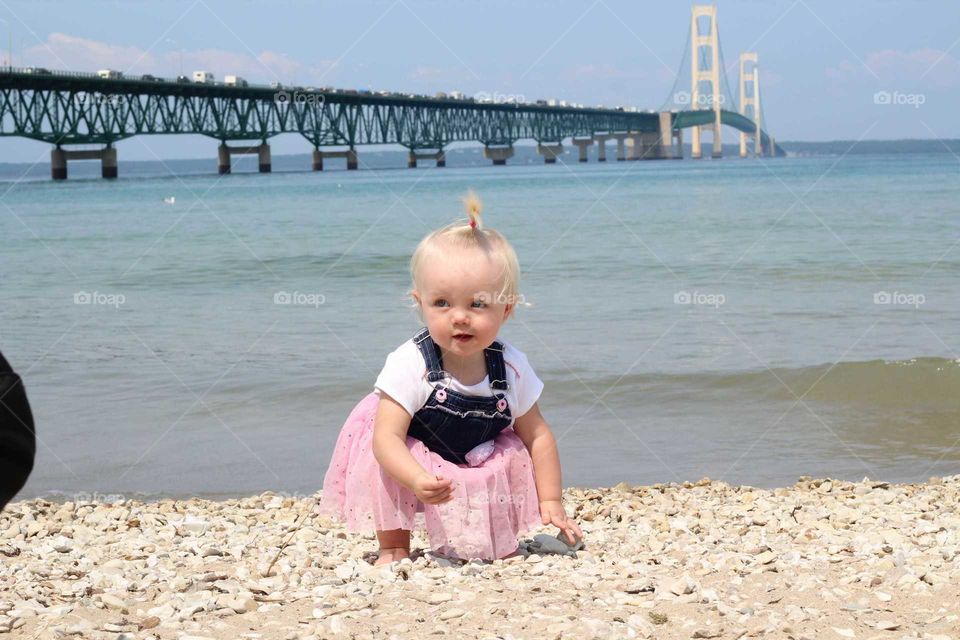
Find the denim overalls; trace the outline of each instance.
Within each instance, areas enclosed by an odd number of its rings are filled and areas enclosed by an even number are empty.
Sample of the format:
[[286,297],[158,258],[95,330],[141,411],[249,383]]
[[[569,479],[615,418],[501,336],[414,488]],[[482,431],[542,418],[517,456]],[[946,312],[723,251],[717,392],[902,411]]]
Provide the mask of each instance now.
[[[436,384],[424,406],[414,414],[407,434],[422,441],[431,450],[451,462],[458,464],[467,464],[465,454],[478,445],[494,438],[503,430],[511,425],[513,420],[505,394],[508,388],[502,343],[496,342],[484,350],[487,372],[494,395],[485,397],[469,396]],[[442,381],[448,375],[443,371],[441,351],[431,338],[427,328],[422,328],[413,339],[418,347],[427,367],[428,382],[435,383]]]

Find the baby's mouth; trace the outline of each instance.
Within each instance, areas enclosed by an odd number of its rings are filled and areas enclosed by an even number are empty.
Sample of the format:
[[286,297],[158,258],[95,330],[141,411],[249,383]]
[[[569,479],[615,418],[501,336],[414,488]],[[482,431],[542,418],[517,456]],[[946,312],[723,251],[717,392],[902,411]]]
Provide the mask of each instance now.
[[453,336],[454,339],[460,342],[466,342],[472,339],[472,335],[466,334],[457,334]]

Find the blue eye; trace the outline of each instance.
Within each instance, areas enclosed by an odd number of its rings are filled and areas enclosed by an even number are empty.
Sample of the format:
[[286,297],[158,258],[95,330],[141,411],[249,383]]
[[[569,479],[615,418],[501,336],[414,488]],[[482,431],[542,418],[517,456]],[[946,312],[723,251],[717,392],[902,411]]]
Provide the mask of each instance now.
[[448,302],[444,299],[438,299],[434,302],[434,306],[441,307],[449,306]]
[[473,302],[473,307],[478,308],[484,308],[486,307],[486,303],[482,301],[478,300]]

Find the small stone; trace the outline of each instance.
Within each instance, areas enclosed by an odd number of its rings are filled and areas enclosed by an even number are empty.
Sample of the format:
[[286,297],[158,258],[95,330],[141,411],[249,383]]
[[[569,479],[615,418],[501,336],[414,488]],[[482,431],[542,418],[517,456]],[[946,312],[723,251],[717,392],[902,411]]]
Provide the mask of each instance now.
[[876,628],[880,630],[885,630],[890,631],[898,629],[902,625],[898,622],[889,620],[882,620],[876,623]]
[[222,606],[228,608],[239,614],[257,610],[258,606],[255,600],[249,597],[236,597],[217,602]]
[[938,584],[942,584],[946,582],[944,577],[938,574],[930,572],[926,572],[922,577],[921,580],[931,586]]
[[440,620],[448,620],[459,617],[464,616],[466,612],[462,609],[457,608],[453,608],[444,611],[439,615]]
[[833,631],[839,635],[843,637],[850,638],[854,638],[855,634],[853,630],[846,628],[839,628],[833,627]]
[[126,608],[126,603],[120,598],[112,594],[105,593],[100,595],[101,602],[109,609],[114,609],[121,610]]
[[59,553],[68,553],[72,551],[73,547],[71,542],[68,538],[60,537],[55,541],[53,545],[53,549]]
[[182,530],[195,534],[202,534],[206,532],[209,527],[209,522],[203,519],[188,515],[181,524]]
[[453,599],[453,594],[449,593],[441,592],[430,594],[427,601],[430,604],[440,604],[444,602],[447,602]]
[[674,581],[669,588],[670,592],[678,596],[689,594],[693,592],[695,588],[695,585],[688,577],[684,576]]
[[138,625],[140,630],[146,629],[150,629],[156,627],[160,624],[160,618],[155,616],[151,616],[142,620]]
[[161,620],[165,620],[173,617],[175,613],[173,606],[166,602],[165,604],[152,608],[147,611],[148,616],[159,618]]

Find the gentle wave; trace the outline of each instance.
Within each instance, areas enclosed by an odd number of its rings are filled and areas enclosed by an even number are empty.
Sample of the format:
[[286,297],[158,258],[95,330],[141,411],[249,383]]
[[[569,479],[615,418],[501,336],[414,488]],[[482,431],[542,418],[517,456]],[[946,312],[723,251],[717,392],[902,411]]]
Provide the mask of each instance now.
[[276,283],[276,278],[316,277],[321,276],[336,279],[362,279],[379,276],[385,273],[405,274],[409,266],[409,256],[389,255],[356,255],[344,251],[321,254],[258,259],[254,256],[224,257],[216,261],[207,260],[192,264],[171,261],[161,265],[154,264],[148,269],[138,264],[123,278],[112,281],[110,285],[137,288],[172,285],[224,284],[233,285],[237,283],[262,280]]
[[941,412],[960,411],[960,360],[931,357],[918,357],[912,359],[895,361],[875,360],[834,363],[795,368],[776,368],[737,372],[710,372],[687,374],[638,374],[597,380],[596,386],[601,389],[616,385],[615,395],[647,391],[662,397],[675,391],[687,398],[695,397],[697,393],[708,393],[711,399],[728,394],[733,398],[760,396],[767,400],[793,401],[797,399],[845,405],[862,405],[877,408],[904,409]]

